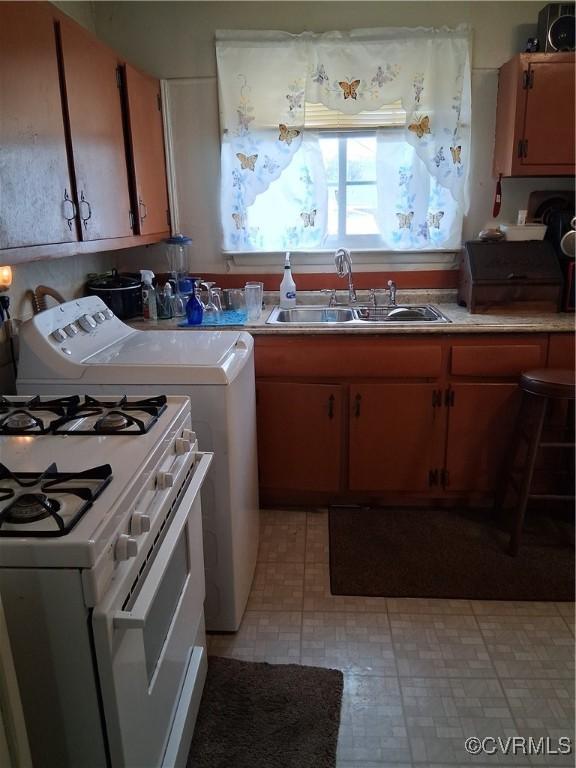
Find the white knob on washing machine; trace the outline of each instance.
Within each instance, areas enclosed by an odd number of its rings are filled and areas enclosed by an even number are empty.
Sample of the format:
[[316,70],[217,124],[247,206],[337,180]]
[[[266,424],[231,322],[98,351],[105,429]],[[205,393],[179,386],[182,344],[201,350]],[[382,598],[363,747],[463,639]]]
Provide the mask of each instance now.
[[67,340],[67,335],[63,329],[59,328],[54,330],[51,334],[51,335],[57,342],[61,342]]
[[132,537],[127,534],[120,534],[116,542],[115,549],[115,559],[119,561],[124,561],[136,556],[138,552],[138,544],[135,538]]
[[160,489],[166,489],[172,487],[174,483],[174,474],[167,472],[159,472],[157,476],[157,487]]
[[93,317],[96,322],[96,323],[100,324],[104,322],[106,318],[103,312],[97,311],[93,316]]
[[151,520],[150,516],[140,512],[136,512],[131,516],[130,527],[130,531],[132,535],[139,535],[149,531],[151,526]]
[[104,315],[105,319],[110,319],[114,317],[114,314],[110,308],[107,308],[102,310],[102,314]]
[[96,321],[90,315],[86,314],[79,318],[77,322],[83,330],[88,332],[97,326]]
[[190,452],[191,448],[191,444],[190,440],[182,438],[176,438],[175,443],[175,453],[178,455],[182,455]]
[[196,440],[196,434],[193,430],[189,429],[184,429],[182,432],[182,438],[189,441],[190,443],[194,443]]
[[78,334],[79,330],[77,325],[74,323],[70,323],[64,327],[64,330],[68,337],[73,337]]

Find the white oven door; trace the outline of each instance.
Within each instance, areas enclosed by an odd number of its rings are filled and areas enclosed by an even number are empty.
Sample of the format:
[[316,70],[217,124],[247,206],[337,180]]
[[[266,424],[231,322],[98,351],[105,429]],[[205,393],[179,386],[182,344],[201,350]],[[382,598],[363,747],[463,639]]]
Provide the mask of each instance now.
[[160,535],[150,551],[135,563],[138,569],[130,571],[129,578],[123,578],[121,587],[114,589],[93,613],[95,650],[102,691],[103,706],[113,768],[171,767],[185,763],[193,728],[189,713],[191,700],[197,706],[204,679],[206,667],[203,615],[204,577],[200,491],[213,454],[200,454],[189,484],[179,502],[164,536]]

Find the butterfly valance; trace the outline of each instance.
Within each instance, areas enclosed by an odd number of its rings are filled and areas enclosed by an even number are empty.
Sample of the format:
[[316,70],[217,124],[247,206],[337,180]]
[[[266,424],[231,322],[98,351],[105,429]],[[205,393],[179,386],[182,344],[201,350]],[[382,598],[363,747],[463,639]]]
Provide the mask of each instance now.
[[[237,250],[253,247],[247,225],[247,210],[291,164],[296,155],[314,157],[313,135],[306,136],[306,104],[321,104],[343,113],[354,114],[400,101],[405,112],[404,139],[424,165],[435,186],[447,190],[462,214],[468,209],[468,177],[470,157],[470,28],[462,26],[452,30],[394,28],[338,32],[290,34],[283,32],[242,31],[217,31],[216,42],[222,139],[222,215],[226,249]],[[322,178],[316,178],[313,163],[306,173],[299,205],[303,212],[314,210],[322,220],[322,202],[318,197],[318,188],[322,189]]]

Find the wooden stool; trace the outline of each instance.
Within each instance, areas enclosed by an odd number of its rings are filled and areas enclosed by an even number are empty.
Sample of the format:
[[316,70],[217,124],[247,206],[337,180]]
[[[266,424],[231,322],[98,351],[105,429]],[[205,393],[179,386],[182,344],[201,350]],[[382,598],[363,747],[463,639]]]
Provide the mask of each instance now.
[[[575,499],[574,494],[568,495],[552,493],[530,493],[538,451],[542,448],[574,449],[574,419],[575,377],[573,371],[561,369],[538,369],[522,373],[519,383],[523,398],[515,436],[515,444],[511,445],[510,461],[496,498],[496,507],[502,507],[509,487],[513,488],[517,495],[517,501],[512,520],[509,553],[515,557],[518,551],[525,517],[527,503],[530,498],[545,500]],[[559,400],[568,402],[567,440],[542,440],[547,411],[551,403]],[[526,453],[523,466],[515,468],[515,462],[524,444]],[[524,422],[527,412],[532,421]]]

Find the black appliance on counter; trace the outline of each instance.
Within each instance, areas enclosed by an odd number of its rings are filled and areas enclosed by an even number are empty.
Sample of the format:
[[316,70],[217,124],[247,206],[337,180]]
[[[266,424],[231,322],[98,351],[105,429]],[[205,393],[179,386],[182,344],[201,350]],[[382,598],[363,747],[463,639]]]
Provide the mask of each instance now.
[[140,280],[129,276],[118,274],[115,269],[109,274],[95,276],[86,283],[86,295],[98,295],[114,313],[119,318],[124,320],[142,315],[142,289]]
[[461,259],[458,302],[461,306],[466,306],[471,313],[485,313],[501,311],[513,312],[524,309],[558,312],[561,308],[563,291],[562,274],[554,248],[549,241],[469,241],[465,243]]

